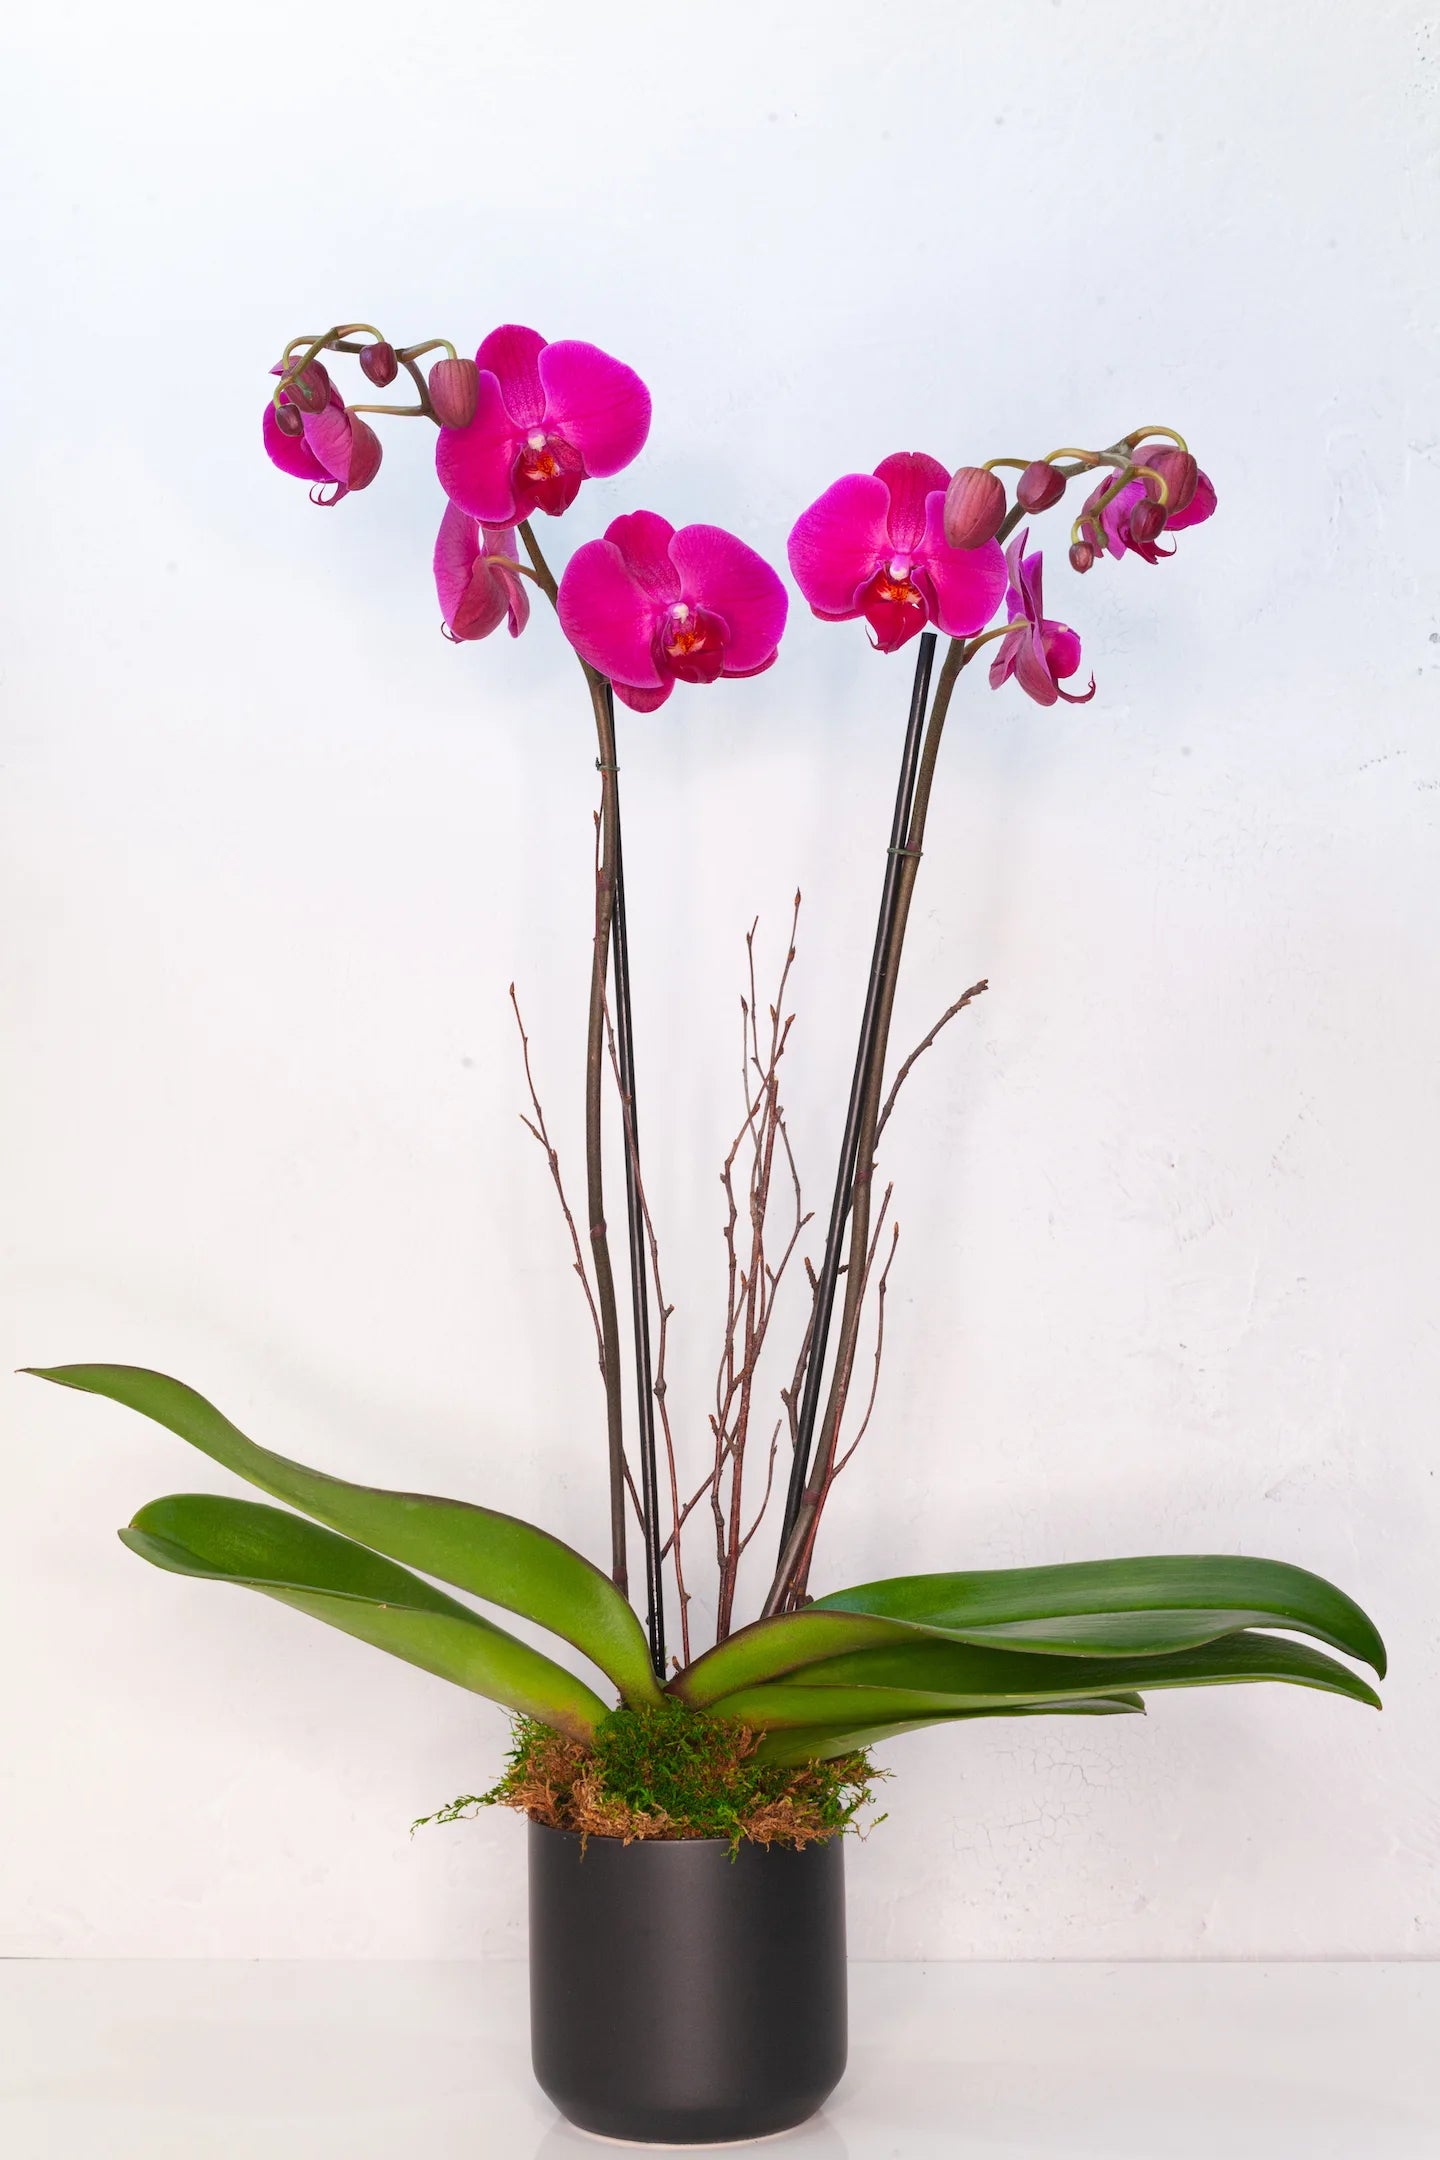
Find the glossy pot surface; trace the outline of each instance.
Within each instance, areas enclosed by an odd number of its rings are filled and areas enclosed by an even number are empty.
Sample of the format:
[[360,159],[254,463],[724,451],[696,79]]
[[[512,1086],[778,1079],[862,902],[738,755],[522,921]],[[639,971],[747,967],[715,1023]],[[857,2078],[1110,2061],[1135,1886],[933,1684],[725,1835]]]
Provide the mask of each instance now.
[[537,2081],[562,2114],[584,2131],[635,2142],[704,2144],[768,2135],[801,2123],[824,2103],[846,2067],[846,2003],[843,1841],[838,1837],[799,1850],[742,1843],[734,1857],[724,1840],[622,1842],[551,1829],[528,1824],[532,2057]]

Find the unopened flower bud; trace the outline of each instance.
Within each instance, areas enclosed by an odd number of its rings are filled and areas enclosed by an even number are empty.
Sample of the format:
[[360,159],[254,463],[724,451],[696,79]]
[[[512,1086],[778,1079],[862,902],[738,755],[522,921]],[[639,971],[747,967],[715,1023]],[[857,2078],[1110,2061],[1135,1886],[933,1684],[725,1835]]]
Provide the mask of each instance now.
[[1083,540],[1073,543],[1069,550],[1069,560],[1072,568],[1077,572],[1083,574],[1091,569],[1095,560],[1095,550],[1091,544]]
[[376,434],[361,417],[352,412],[348,416],[350,424],[350,462],[345,482],[351,491],[357,491],[369,485],[379,468],[382,455],[382,446]]
[[1166,508],[1146,494],[1131,509],[1126,521],[1129,541],[1143,547],[1152,544],[1164,529],[1167,519]]
[[456,358],[439,360],[430,370],[428,376],[429,395],[437,418],[443,426],[466,427],[474,417],[478,399],[478,370],[474,360]]
[[292,438],[301,436],[303,432],[303,418],[300,408],[288,402],[283,402],[273,406],[275,422],[281,434]]
[[328,370],[317,360],[312,360],[295,378],[286,380],[285,389],[290,401],[305,413],[316,414],[324,411],[329,402],[331,385]]
[[[1164,480],[1166,491],[1165,510],[1167,517],[1173,517],[1187,508],[1193,500],[1199,476],[1198,464],[1189,453],[1173,446],[1156,447],[1144,446],[1135,453],[1136,459]],[[1147,491],[1153,492],[1153,483],[1147,480]]]
[[963,467],[956,471],[947,488],[944,506],[944,532],[948,545],[962,549],[975,549],[993,539],[1005,515],[1006,501],[1004,486],[994,473],[979,468]]
[[398,362],[394,348],[388,342],[378,341],[362,349],[359,356],[360,367],[369,382],[377,388],[386,388],[395,380],[398,370]]
[[1053,465],[1044,461],[1035,461],[1024,469],[1016,486],[1017,501],[1027,513],[1042,513],[1059,501],[1064,492],[1066,483],[1065,476]]

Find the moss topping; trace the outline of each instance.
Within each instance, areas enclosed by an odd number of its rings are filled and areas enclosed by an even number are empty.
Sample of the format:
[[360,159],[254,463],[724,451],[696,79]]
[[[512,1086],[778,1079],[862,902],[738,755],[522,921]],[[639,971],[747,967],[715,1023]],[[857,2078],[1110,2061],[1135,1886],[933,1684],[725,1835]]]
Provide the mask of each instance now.
[[423,1822],[459,1821],[487,1805],[508,1806],[547,1826],[623,1840],[715,1838],[799,1847],[851,1830],[880,1776],[863,1753],[830,1761],[783,1767],[755,1761],[760,1735],[669,1700],[655,1709],[617,1709],[602,1722],[589,1749],[534,1721],[520,1717],[504,1775],[488,1793],[462,1796]]

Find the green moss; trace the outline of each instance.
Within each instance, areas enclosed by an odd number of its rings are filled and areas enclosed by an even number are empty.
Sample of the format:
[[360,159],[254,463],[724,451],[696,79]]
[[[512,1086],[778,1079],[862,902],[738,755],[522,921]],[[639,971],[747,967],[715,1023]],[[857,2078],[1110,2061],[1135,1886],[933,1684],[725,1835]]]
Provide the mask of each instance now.
[[488,1805],[509,1806],[553,1827],[622,1838],[723,1838],[736,1847],[742,1840],[800,1846],[853,1829],[880,1776],[863,1753],[824,1763],[783,1766],[756,1762],[757,1734],[669,1700],[655,1709],[617,1709],[603,1721],[589,1750],[534,1721],[519,1718],[505,1773],[489,1793],[461,1797],[424,1822],[457,1821]]

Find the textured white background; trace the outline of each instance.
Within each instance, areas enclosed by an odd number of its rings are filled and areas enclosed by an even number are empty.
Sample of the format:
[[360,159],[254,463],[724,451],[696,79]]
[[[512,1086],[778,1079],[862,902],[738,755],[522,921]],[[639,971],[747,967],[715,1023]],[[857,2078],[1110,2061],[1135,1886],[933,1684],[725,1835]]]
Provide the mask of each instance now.
[[[897,1743],[889,1823],[852,1861],[854,1948],[877,1956],[1396,1956],[1440,1951],[1435,1472],[1440,650],[1435,293],[1440,38],[1418,4],[841,4],[268,11],[218,18],[144,1],[12,16],[3,132],[10,257],[5,482],[3,1365],[107,1357],[176,1370],[266,1441],[348,1474],[485,1498],[601,1550],[603,1501],[594,1363],[540,1160],[523,1133],[506,983],[519,977],[555,1130],[574,1176],[593,770],[584,697],[551,625],[456,652],[440,640],[427,560],[440,503],[422,431],[392,422],[374,490],[323,516],[258,451],[265,368],[287,334],[347,314],[471,344],[503,318],[600,341],[643,371],[657,411],[644,459],[547,530],[559,552],[637,503],[733,526],[778,560],[792,515],[835,475],[914,446],[953,462],[1176,420],[1202,448],[1223,512],[1158,571],[1133,562],[1071,581],[1052,519],[1052,586],[1100,679],[1093,705],[1048,713],[968,678],[947,741],[895,1032],[903,1048],[979,972],[994,988],[916,1075],[890,1158],[903,1232],[881,1413],[829,1519],[823,1578],[1181,1548],[1270,1552],[1333,1573],[1373,1609],[1396,1654],[1384,1718],[1296,1690],[1158,1697],[1147,1722],[995,1726]],[[145,1498],[230,1481],[125,1412],[5,1380],[0,1949],[56,1954],[514,1954],[523,1944],[519,1825],[508,1817],[408,1841],[409,1819],[493,1773],[504,1726],[485,1706],[268,1605],[140,1568],[112,1533]],[[730,1119],[741,933],[756,910],[773,954],[796,880],[806,893],[791,1101],[813,1201],[827,1193],[910,669],[797,609],[778,669],[623,724],[645,1120],[680,1344],[674,1391],[698,1446],[721,1287],[716,1171]]]

